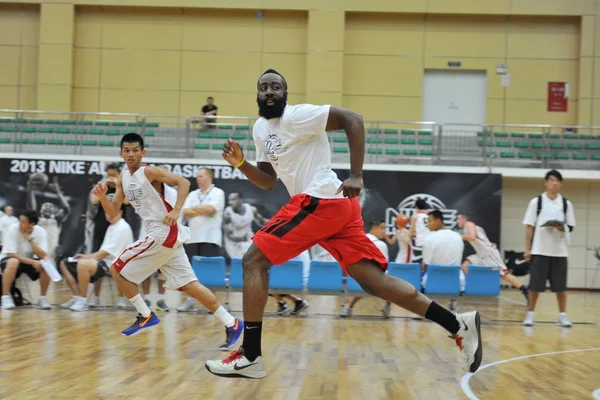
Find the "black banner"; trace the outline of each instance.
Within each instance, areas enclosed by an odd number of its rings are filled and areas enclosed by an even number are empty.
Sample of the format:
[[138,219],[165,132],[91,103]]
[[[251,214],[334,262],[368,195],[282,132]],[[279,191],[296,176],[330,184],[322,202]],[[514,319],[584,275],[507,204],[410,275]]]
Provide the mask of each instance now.
[[[94,184],[103,178],[105,163],[92,161],[0,159],[0,205],[12,205],[17,216],[26,209],[35,208],[41,215],[40,225],[47,229],[57,257],[90,251],[90,233],[93,229],[93,222],[98,209],[90,205],[89,193]],[[374,219],[385,219],[390,236],[395,232],[395,216],[402,212],[410,216],[415,212],[414,205],[417,198],[424,198],[432,209],[442,209],[446,226],[451,229],[456,229],[456,213],[461,210],[470,213],[472,218],[486,230],[491,241],[500,245],[500,233],[502,180],[500,175],[482,174],[404,172],[387,171],[364,171],[364,188],[359,198],[366,226]],[[253,220],[253,232],[259,229],[265,218],[270,218],[290,198],[281,181],[271,192],[266,192],[253,185],[240,172],[229,166],[175,164],[164,164],[170,171],[188,178],[192,184],[192,190],[196,188],[195,176],[200,168],[209,167],[214,170],[214,184],[224,190],[228,199],[231,193],[241,193],[243,203],[248,203],[259,216]],[[129,206],[124,217],[132,226],[136,238],[139,231],[139,220]],[[335,170],[340,179],[344,180],[349,175],[349,170]],[[397,245],[390,246],[390,260],[394,261],[397,251]],[[415,260],[420,258],[420,250],[416,249]],[[229,231],[224,227],[225,237]],[[466,252],[472,252],[469,245]]]

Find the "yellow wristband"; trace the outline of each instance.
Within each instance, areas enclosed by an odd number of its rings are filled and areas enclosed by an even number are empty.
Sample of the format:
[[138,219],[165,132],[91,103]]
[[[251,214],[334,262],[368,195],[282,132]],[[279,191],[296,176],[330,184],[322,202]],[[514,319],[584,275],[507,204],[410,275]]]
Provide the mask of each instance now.
[[246,159],[241,159],[243,160],[236,165],[234,165],[234,168],[238,168],[242,165],[244,164],[245,160]]

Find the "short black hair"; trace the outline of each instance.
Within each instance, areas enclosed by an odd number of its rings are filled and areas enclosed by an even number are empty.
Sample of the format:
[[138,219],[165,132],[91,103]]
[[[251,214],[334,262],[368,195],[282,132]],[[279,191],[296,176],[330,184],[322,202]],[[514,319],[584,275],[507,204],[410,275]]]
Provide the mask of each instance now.
[[111,170],[115,170],[120,171],[120,167],[118,163],[114,162],[106,164],[105,169],[105,171]]
[[470,214],[464,211],[459,211],[458,213],[457,211],[457,216],[461,215],[468,219],[472,218],[471,217]]
[[208,98],[207,96],[207,101],[209,100],[213,100],[215,99],[211,96],[209,96]]
[[237,194],[240,199],[242,199],[244,197],[242,192],[236,191],[232,191],[234,192],[230,192],[229,195],[236,194]]
[[415,207],[418,209],[425,210],[428,208],[428,204],[427,203],[424,199],[420,198],[418,198],[415,203]]
[[39,221],[39,217],[37,212],[34,210],[25,210],[21,215],[26,217],[31,224],[37,225]]
[[433,217],[434,219],[439,220],[443,222],[444,218],[443,213],[439,210],[433,210],[429,212],[428,215]]
[[124,135],[121,140],[121,149],[123,148],[123,144],[126,143],[139,143],[141,149],[143,150],[144,148],[144,141],[142,137],[138,134],[134,132],[131,132]]
[[385,223],[385,221],[381,219],[375,219],[371,221],[370,220],[369,226],[369,230],[373,229],[374,227],[379,225],[383,223]]
[[545,176],[545,180],[547,181],[550,177],[554,177],[560,181],[561,183],[563,180],[563,178],[560,172],[556,170],[553,169],[553,170],[548,171]]
[[262,73],[257,82],[257,86],[258,85],[258,81],[260,81],[260,78],[266,74],[271,74],[269,73],[275,74],[279,76],[283,79],[285,89],[287,92],[288,87],[287,82],[284,76],[280,73],[274,69],[268,69]]

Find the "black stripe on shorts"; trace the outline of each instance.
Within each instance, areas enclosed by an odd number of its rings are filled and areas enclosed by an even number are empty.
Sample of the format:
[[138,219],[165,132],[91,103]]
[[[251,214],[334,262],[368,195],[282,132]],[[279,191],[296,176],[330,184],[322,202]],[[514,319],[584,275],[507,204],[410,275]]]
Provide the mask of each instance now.
[[280,238],[291,231],[292,229],[296,227],[306,218],[315,211],[320,201],[320,198],[311,197],[310,203],[303,208],[290,220],[273,231],[272,234]]

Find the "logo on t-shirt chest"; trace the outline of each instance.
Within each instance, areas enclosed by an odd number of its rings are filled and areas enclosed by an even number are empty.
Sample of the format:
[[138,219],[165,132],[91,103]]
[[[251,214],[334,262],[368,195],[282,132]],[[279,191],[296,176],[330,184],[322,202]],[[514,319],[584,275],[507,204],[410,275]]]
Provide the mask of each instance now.
[[141,200],[144,198],[142,188],[137,185],[136,183],[132,182],[131,182],[125,192],[125,194],[129,201],[132,205],[133,207],[137,208],[141,206]]
[[282,141],[280,137],[275,134],[269,134],[263,142],[266,152],[268,156],[271,161],[279,161],[279,152],[282,147]]

